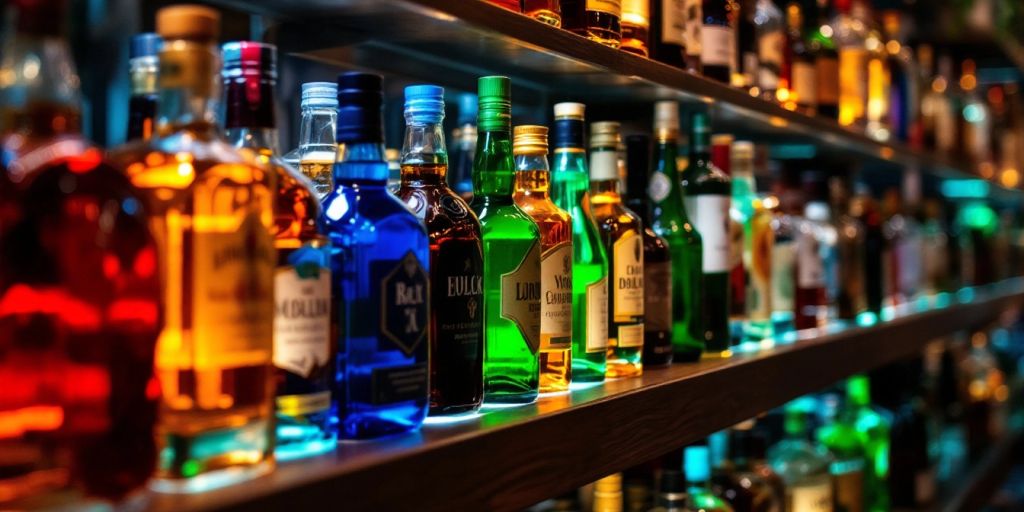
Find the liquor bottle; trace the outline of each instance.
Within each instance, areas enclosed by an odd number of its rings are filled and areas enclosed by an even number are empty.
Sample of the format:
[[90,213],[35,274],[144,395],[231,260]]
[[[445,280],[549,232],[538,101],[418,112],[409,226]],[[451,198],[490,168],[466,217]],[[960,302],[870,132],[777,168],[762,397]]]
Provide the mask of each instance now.
[[0,328],[0,425],[0,509],[71,508],[115,508],[98,500],[117,502],[145,484],[153,472],[158,454],[154,432],[160,395],[153,364],[162,321],[157,246],[150,228],[145,197],[130,183],[121,170],[103,159],[101,150],[82,137],[79,79],[63,29],[67,4],[61,0],[7,3],[8,25],[3,37],[0,94],[0,191],[4,209],[0,214]]
[[742,311],[738,310],[731,312],[740,320],[740,341],[759,342],[772,336],[771,307],[771,253],[773,249],[773,234],[771,228],[772,214],[763,204],[762,199],[757,196],[754,174],[754,145],[747,141],[736,141],[731,148],[731,169],[732,187],[730,217],[740,226],[739,260],[734,262],[741,268],[734,266],[730,272],[731,294],[745,293],[743,302],[732,301],[733,306],[742,306]]
[[935,149],[944,155],[958,155],[961,149],[962,133],[962,127],[959,121],[962,117],[961,97],[958,85],[953,76],[953,65],[951,57],[943,54],[938,60],[938,73],[932,83],[932,89],[935,94],[933,100],[934,104],[935,132]]
[[562,21],[561,28],[583,37],[587,37],[587,19],[586,8],[587,0],[560,0],[560,9]]
[[616,473],[597,480],[593,485],[592,512],[623,512],[624,499],[622,487],[622,473]]
[[686,70],[692,73],[702,74],[702,37],[703,17],[702,10],[703,0],[681,0],[684,2],[685,24],[685,28],[683,42],[683,47],[685,51],[684,60]]
[[591,206],[609,261],[608,326],[607,377],[630,377],[642,374],[642,356],[644,337],[644,288],[643,227],[639,217],[624,206],[618,192],[617,149],[620,138],[619,122],[596,122],[591,124],[590,154]]
[[273,381],[274,278],[277,259],[272,235],[277,176],[228,144],[219,133],[215,119],[220,52],[215,43],[219,32],[219,14],[211,8],[173,5],[157,12],[157,32],[167,41],[160,55],[159,90],[160,94],[157,136],[149,142],[136,142],[111,154],[148,198],[150,223],[158,244],[159,271],[163,297],[161,314],[165,321],[157,351],[156,364],[163,395],[158,433],[165,448],[157,472],[157,489],[193,491],[257,475],[273,467],[274,429]]
[[693,112],[691,119],[691,135],[688,167],[682,174],[682,184],[685,194],[684,203],[688,214],[702,239],[702,269],[703,297],[701,301],[701,313],[706,355],[729,356],[730,338],[728,321],[729,301],[729,213],[731,194],[731,179],[710,162],[710,125],[707,112]]
[[719,480],[722,484],[721,495],[732,507],[737,512],[768,512],[781,510],[784,502],[785,490],[781,477],[774,472],[766,462],[767,442],[765,434],[755,428],[752,421],[735,426],[731,431],[729,439],[729,454],[732,465],[730,471]]
[[[730,192],[730,206],[728,216],[728,232],[727,236],[728,252],[727,270],[728,276],[729,301],[727,309],[731,344],[738,345],[742,340],[743,325],[746,312],[746,290],[748,279],[742,258],[744,241],[744,220],[740,212],[736,211],[732,202],[732,186]],[[731,177],[731,155],[734,136],[727,134],[715,134],[711,140],[711,163],[725,175]]]
[[312,182],[317,198],[322,201],[333,189],[332,171],[336,157],[337,147],[335,140],[338,101],[336,84],[329,82],[310,82],[302,84],[300,133],[298,147],[284,156],[284,161],[296,168]]
[[528,16],[555,27],[561,27],[562,23],[559,0],[521,0],[522,12]]
[[698,360],[704,351],[704,333],[699,304],[703,301],[702,243],[700,235],[687,216],[677,165],[679,126],[679,104],[674,101],[656,102],[654,131],[656,136],[655,161],[649,172],[647,193],[650,201],[651,225],[654,232],[666,240],[669,247],[673,264],[672,273],[672,341],[675,360],[690,362]]
[[755,17],[757,46],[758,50],[758,66],[757,87],[761,98],[770,101],[777,101],[777,93],[782,72],[786,40],[786,23],[781,11],[777,8],[772,0],[757,0]]
[[878,26],[874,22],[870,8],[865,0],[854,0],[853,7],[851,13],[857,23],[867,28],[867,37],[865,41],[867,52],[867,101],[865,113],[866,121],[866,132],[869,137],[879,141],[886,142],[891,138],[892,132],[891,128],[888,124],[891,94],[891,71],[889,65],[889,55],[886,49],[886,41]]
[[784,414],[785,418],[784,424],[785,438],[768,450],[768,458],[773,469],[785,481],[785,510],[795,512],[833,511],[833,489],[830,467],[833,461],[826,448],[820,444],[810,442],[810,413],[806,408],[810,406],[798,402],[786,405]]
[[690,512],[693,510],[689,507],[690,501],[687,485],[686,478],[683,472],[678,469],[668,468],[661,471],[655,498],[655,507],[650,510],[650,512]]
[[129,100],[129,115],[127,135],[126,140],[148,139],[152,136],[156,124],[157,102],[158,95],[157,86],[159,55],[163,45],[163,41],[157,33],[144,33],[132,36],[129,54],[129,60],[131,87],[131,96]]
[[866,454],[855,425],[841,407],[840,397],[834,394],[822,396],[820,413],[822,424],[815,433],[815,438],[827,449],[834,459],[829,467],[833,480],[833,488],[835,504],[839,509],[854,512],[867,510],[865,506],[865,474],[868,470]]
[[791,168],[783,168],[773,185],[774,196],[766,198],[766,205],[776,204],[770,224],[773,242],[770,254],[771,262],[771,292],[772,328],[777,338],[786,335],[795,329],[794,321],[796,309],[795,303],[797,243],[803,203],[803,195],[796,182],[798,174]]
[[855,186],[855,194],[851,206],[850,212],[852,216],[858,219],[865,229],[864,246],[864,281],[867,312],[877,319],[881,312],[884,296],[884,282],[885,278],[883,260],[886,242],[883,230],[884,219],[875,199],[871,196],[870,191],[865,184],[858,182]]
[[710,453],[707,441],[703,440],[690,444],[683,449],[683,467],[687,485],[687,492],[691,509],[707,512],[731,512],[734,510],[729,503],[716,494],[711,485],[711,466]]
[[483,258],[480,223],[467,204],[448,187],[446,180],[447,156],[442,124],[444,117],[444,89],[430,84],[406,87],[404,111],[406,126],[402,152],[402,184],[397,195],[425,224],[430,241],[430,351],[430,415],[463,413],[479,409],[483,398]]
[[852,4],[854,0],[835,0],[837,14],[830,24],[838,51],[839,75],[839,107],[838,120],[840,125],[863,129],[866,125],[868,94],[868,73],[867,28],[862,20],[852,14]]
[[[971,59],[965,59],[961,64],[960,88],[963,92],[963,102],[959,121],[961,140],[961,145],[964,155],[973,162],[977,162],[983,177],[991,177],[993,173],[991,168],[992,148],[991,142],[992,114],[988,105],[979,93],[976,71],[977,67],[975,61]],[[984,175],[986,163],[988,167],[988,175]]]
[[552,174],[552,194],[555,204],[569,213],[572,220],[573,343],[572,362],[573,382],[601,382],[605,379],[608,336],[608,260],[604,245],[590,209],[589,178],[586,153],[584,147],[584,105],[577,103],[559,103],[554,106],[555,127],[554,136],[554,168]]
[[550,175],[548,160],[548,128],[543,126],[523,125],[514,127],[513,150],[516,166],[513,199],[520,209],[532,218],[540,230],[541,271],[540,276],[540,346],[538,354],[540,366],[540,380],[539,389],[541,393],[568,391],[571,379],[572,333],[572,266],[573,258],[572,235],[572,222],[568,213],[554,204],[549,195]]
[[898,10],[890,9],[882,13],[885,42],[885,50],[888,54],[887,67],[890,73],[890,93],[888,101],[889,108],[886,123],[892,131],[892,135],[896,140],[913,143],[919,129],[920,84],[918,82],[920,75],[913,57],[913,50],[902,42],[903,36],[901,14]]
[[591,40],[613,48],[620,48],[622,36],[621,20],[622,14],[622,0],[586,0],[585,7],[583,28],[572,30],[575,32]]
[[272,234],[277,264],[274,276],[273,358],[275,370],[276,438],[276,455],[282,459],[323,452],[334,447],[336,438],[333,420],[335,415],[331,394],[335,370],[330,335],[332,321],[331,294],[330,248],[319,224],[320,204],[308,179],[281,159],[277,153],[278,137],[275,122],[273,100],[277,77],[276,46],[261,43],[245,41],[228,43],[222,46],[226,107],[225,129],[228,141],[274,175],[277,183],[274,199]]
[[447,180],[449,187],[468,203],[472,200],[473,192],[472,168],[477,140],[477,129],[476,125],[477,109],[477,98],[475,94],[464,93],[459,96],[459,113],[457,123],[458,127],[453,131],[454,151],[450,156],[451,165]]
[[645,187],[650,167],[651,146],[649,137],[642,135],[631,135],[626,138],[627,184],[625,205],[639,216],[643,225],[644,291],[644,342],[643,361],[646,367],[671,365],[673,358],[673,273],[671,252],[667,240],[657,235],[652,229],[653,225]]
[[784,55],[783,75],[786,81],[787,95],[786,99],[780,98],[785,108],[802,112],[813,116],[816,111],[816,75],[814,55],[803,35],[806,18],[799,2],[791,1],[786,5],[787,37],[786,51]]
[[682,69],[686,68],[685,32],[687,28],[686,0],[656,0],[651,2],[650,35],[650,57],[667,64]]
[[929,445],[934,438],[920,384],[914,382],[915,391],[902,400],[903,404],[896,412],[891,431],[891,449],[888,462],[889,469],[888,488],[892,507],[902,509],[923,509],[932,504],[936,493],[936,465],[931,456]]
[[623,472],[623,481],[625,508],[625,512],[648,512],[654,505],[654,501],[656,461],[651,462],[628,468]]
[[866,230],[862,222],[851,214],[851,194],[847,178],[835,175],[829,181],[832,212],[837,234],[836,244],[838,292],[835,302],[838,319],[852,321],[867,309],[865,265],[866,249]]
[[341,310],[340,324],[333,331],[337,337],[338,366],[336,388],[340,437],[351,439],[371,438],[418,429],[427,414],[429,402],[429,272],[430,242],[423,224],[401,201],[387,190],[388,166],[383,153],[382,80],[379,75],[351,72],[338,75],[337,83],[339,104],[336,142],[341,146],[333,172],[335,188],[324,200],[323,220],[332,245],[332,294],[334,307]]
[[757,86],[757,78],[759,71],[759,62],[757,42],[756,8],[757,0],[741,0],[739,15],[737,22],[737,50],[736,54],[737,64],[732,81],[732,85],[745,91],[750,91]]
[[829,319],[829,309],[836,292],[835,269],[835,241],[837,235],[831,221],[831,213],[828,201],[828,192],[826,180],[822,173],[815,171],[807,171],[803,177],[806,199],[803,217],[797,228],[796,251],[795,325],[798,330],[824,327]]
[[734,0],[702,0],[701,51],[700,55],[703,76],[727,84],[731,83],[732,76],[734,69],[736,50],[736,35],[735,31],[739,10],[739,4]]
[[622,39],[621,48],[625,51],[647,57],[649,53],[650,16],[648,0],[623,0],[621,25],[622,31]]
[[813,22],[808,39],[808,45],[814,60],[815,103],[817,114],[830,119],[838,119],[839,109],[839,58],[834,36],[834,32],[829,22],[830,17],[829,0],[815,0],[817,16],[812,19],[809,15],[807,19]]
[[849,421],[855,428],[865,459],[864,486],[864,505],[867,510],[889,510],[890,506],[887,483],[890,446],[891,415],[886,411],[871,405],[870,392],[870,384],[866,376],[856,375],[847,380],[844,410],[840,412],[840,417]]
[[923,275],[922,288],[925,293],[932,295],[953,290],[953,276],[951,270],[950,245],[952,241],[945,224],[942,203],[937,199],[930,199],[925,201],[924,212],[924,219],[921,226],[922,240],[922,267]]
[[515,169],[512,142],[511,111],[511,82],[504,76],[480,77],[478,85],[478,137],[473,171],[474,195],[471,206],[481,222],[484,254],[484,404],[517,404],[533,402],[537,398],[539,382],[539,364],[537,352],[540,347],[541,319],[541,253],[539,229],[532,219],[517,206],[513,199]]

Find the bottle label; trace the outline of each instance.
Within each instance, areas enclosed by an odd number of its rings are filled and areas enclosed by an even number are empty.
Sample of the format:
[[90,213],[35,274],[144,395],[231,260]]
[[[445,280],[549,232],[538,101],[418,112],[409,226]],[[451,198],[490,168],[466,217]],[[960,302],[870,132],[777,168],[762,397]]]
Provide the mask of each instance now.
[[867,51],[861,48],[848,48],[839,50],[839,60],[840,72],[843,78],[839,83],[839,123],[844,126],[853,124],[864,119],[867,100]]
[[385,265],[390,264],[390,269],[381,280],[380,336],[382,340],[389,341],[407,356],[413,355],[418,347],[426,341],[429,322],[428,274],[424,270],[421,263],[411,250],[398,262],[380,262]]
[[934,468],[930,467],[929,468],[918,472],[915,476],[915,500],[918,505],[925,505],[931,503],[935,495],[935,472]]
[[[240,224],[221,231],[195,231],[192,235],[192,290],[192,343],[183,344],[180,361],[201,371],[215,369],[270,364],[272,359],[274,320],[274,299],[273,295],[276,255],[271,235],[255,213],[250,213]],[[200,407],[216,408],[216,404],[204,404]],[[189,347],[194,352],[187,354]]]
[[587,353],[603,352],[607,349],[608,339],[608,280],[606,276],[587,286],[586,293],[587,306],[586,317],[587,326],[586,339],[586,349]]
[[685,197],[685,207],[689,216],[701,237],[703,245],[702,258],[702,273],[723,273],[729,271],[729,237],[730,222],[729,213],[731,196],[723,195],[703,194]]
[[428,368],[427,363],[418,363],[413,365],[377,368],[373,369],[371,375],[371,389],[370,402],[375,405],[382,405],[413,400],[425,400],[429,394],[428,385]]
[[735,38],[734,31],[731,26],[711,25],[704,25],[701,29],[701,42],[702,40],[701,58],[702,64],[706,66],[726,66],[731,67],[733,63],[733,56],[735,53]]
[[851,511],[858,510],[865,510],[863,501],[864,485],[863,471],[858,470],[854,470],[834,475],[835,483],[836,502],[842,509]]
[[661,172],[656,172],[651,174],[648,189],[649,198],[655,203],[660,203],[668,197],[671,189],[671,183],[667,175]]
[[622,235],[613,245],[613,315],[616,321],[630,321],[633,317],[644,316],[644,292],[643,285],[644,267],[643,260],[642,239],[637,233],[630,231]]
[[776,240],[771,251],[771,307],[773,311],[781,311],[792,312],[795,308],[794,297],[795,273],[795,244],[791,241],[782,241]]
[[686,4],[685,0],[659,0],[662,2],[661,17],[662,22],[661,31],[661,42],[665,44],[669,44],[681,46],[685,44],[684,34],[687,27],[686,8]]
[[771,284],[773,263],[773,234],[768,222],[759,213],[752,222],[752,234],[750,242],[749,271],[750,285],[747,289],[747,313],[750,319],[757,321],[770,319],[772,308]]
[[559,350],[570,349],[572,345],[572,267],[573,256],[571,243],[562,243],[544,253],[541,262],[541,293],[540,350]]
[[640,322],[632,325],[622,325],[618,326],[617,331],[618,335],[615,342],[615,346],[619,348],[625,348],[642,347],[644,340],[644,323]]
[[[274,284],[275,304],[274,327],[274,349],[273,358],[275,366],[305,378],[311,377],[315,369],[326,367],[330,356],[331,272],[320,265],[322,252],[317,248],[306,246],[291,253],[288,257],[289,265],[277,267]],[[310,253],[311,258],[304,257],[302,253]],[[313,264],[304,264],[307,259]]]
[[808,229],[801,229],[797,238],[797,282],[799,287],[805,289],[825,288],[825,277],[824,266],[820,251],[820,245],[813,232]]
[[757,80],[759,64],[759,59],[757,53],[753,51],[748,51],[743,53],[742,58],[742,73],[744,82],[743,86],[747,87],[751,87],[757,84]]
[[783,51],[785,44],[785,37],[783,32],[779,30],[761,34],[758,39],[758,53],[759,61],[758,86],[764,91],[774,91],[778,88],[779,78],[781,73],[783,58]]
[[701,34],[703,26],[702,5],[702,0],[684,0],[685,10],[684,8],[685,20],[684,43],[686,55],[699,58],[702,54],[702,36]]
[[515,270],[501,276],[501,316],[515,323],[531,352],[536,354],[540,346],[541,318],[541,264],[539,242],[535,240]]
[[839,66],[838,61],[835,57],[829,56],[819,56],[815,62],[815,72],[816,100],[818,105],[829,105],[834,106],[838,104],[839,96]]
[[646,330],[654,332],[667,332],[672,330],[672,271],[670,261],[653,263],[645,261],[644,268],[645,274],[644,285],[645,303],[644,307],[645,313],[644,320]]
[[441,242],[431,260],[431,311],[434,320],[436,341],[467,360],[476,360],[482,345],[483,313],[483,293],[482,284],[483,268],[482,249],[479,241],[466,239],[450,239]]
[[827,480],[824,482],[817,484],[787,487],[787,491],[789,495],[789,505],[786,509],[792,512],[831,512],[833,507],[833,496],[831,482]]
[[817,105],[816,70],[814,64],[807,62],[794,62],[792,70],[793,82],[793,92],[795,93],[797,103],[801,105]]
[[622,5],[623,21],[630,21],[636,25],[644,27],[649,27],[649,5],[647,0],[622,0]]
[[596,11],[608,13],[617,16],[621,16],[622,8],[621,0],[586,0],[586,9],[589,11]]

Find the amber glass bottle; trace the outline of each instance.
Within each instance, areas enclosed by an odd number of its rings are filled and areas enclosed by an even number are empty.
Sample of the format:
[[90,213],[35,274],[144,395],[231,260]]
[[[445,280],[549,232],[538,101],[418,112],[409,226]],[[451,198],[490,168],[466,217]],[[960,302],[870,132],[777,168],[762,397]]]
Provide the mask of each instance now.
[[550,25],[557,27],[562,27],[562,20],[559,0],[522,0],[523,13],[531,17]]

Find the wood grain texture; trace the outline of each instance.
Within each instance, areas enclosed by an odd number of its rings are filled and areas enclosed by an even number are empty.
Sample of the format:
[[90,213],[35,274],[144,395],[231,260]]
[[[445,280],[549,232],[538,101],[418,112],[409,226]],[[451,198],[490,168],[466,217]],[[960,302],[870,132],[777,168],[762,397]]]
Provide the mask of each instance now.
[[852,374],[915,354],[933,339],[957,330],[984,326],[1008,311],[1018,309],[1024,299],[1024,280],[1012,280],[977,292],[973,302],[904,315],[871,327],[838,329],[830,333],[803,332],[799,341],[755,353],[647,371],[641,378],[610,381],[602,385],[545,398],[532,405],[494,411],[458,423],[426,426],[419,432],[376,442],[343,443],[334,453],[282,465],[275,473],[245,484],[195,496],[156,496],[152,506],[157,510],[312,509],[333,503],[347,511],[412,510],[516,510],[664,453]]

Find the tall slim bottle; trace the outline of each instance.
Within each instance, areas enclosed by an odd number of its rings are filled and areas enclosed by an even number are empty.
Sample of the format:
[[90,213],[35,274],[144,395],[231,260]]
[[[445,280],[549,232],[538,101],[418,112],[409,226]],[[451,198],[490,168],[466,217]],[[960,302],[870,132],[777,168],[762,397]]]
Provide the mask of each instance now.
[[710,128],[707,112],[693,112],[691,119],[690,156],[687,169],[682,173],[682,185],[685,192],[685,207],[702,239],[702,252],[703,298],[701,302],[701,310],[705,347],[705,354],[727,356],[731,345],[728,320],[729,302],[728,264],[729,258],[729,213],[731,194],[731,179],[711,163]]
[[244,41],[225,44],[222,48],[224,63],[222,74],[225,87],[227,140],[237,148],[274,173],[277,181],[274,202],[274,221],[271,231],[278,257],[274,280],[274,359],[276,391],[277,456],[285,458],[323,452],[335,445],[334,410],[331,393],[335,371],[330,336],[332,318],[331,293],[330,249],[319,222],[320,204],[308,179],[279,158],[273,99],[277,76],[276,47],[262,43]]
[[[736,210],[732,202],[732,196],[730,191],[730,204],[728,220],[728,260],[727,264],[729,296],[728,313],[730,337],[732,344],[739,344],[743,337],[742,333],[746,312],[746,288],[748,284],[748,278],[742,258],[742,253],[745,233],[743,229],[744,219],[740,211]],[[713,165],[731,178],[731,153],[734,137],[729,134],[717,134],[712,137],[711,161]]]
[[630,377],[642,374],[642,356],[644,336],[644,269],[642,223],[638,216],[623,205],[618,189],[617,149],[620,141],[620,128],[618,122],[596,122],[591,125],[590,156],[591,199],[592,211],[608,255],[610,272],[609,281],[608,350],[607,377]]
[[[757,196],[754,174],[754,145],[748,141],[737,141],[731,147],[732,206],[730,212],[734,219],[742,225],[741,259],[740,263],[745,270],[741,275],[746,278],[744,309],[741,320],[742,340],[758,342],[773,335],[771,316],[772,309],[771,294],[773,235],[771,228],[772,212],[763,205],[764,201]],[[731,278],[736,278],[734,273]]]
[[444,89],[431,85],[416,85],[405,88],[405,108],[406,127],[402,153],[402,181],[397,196],[425,223],[430,241],[431,294],[430,315],[430,415],[470,412],[480,407],[483,396],[483,261],[480,223],[467,204],[447,186],[447,156],[442,124],[444,116]]
[[651,58],[682,69],[686,67],[685,59],[686,53],[685,43],[686,19],[685,0],[656,0],[651,2],[650,41],[650,54]]
[[167,43],[160,55],[158,127],[154,139],[125,146],[111,156],[124,167],[131,181],[149,197],[150,225],[158,243],[159,270],[163,287],[162,315],[165,321],[157,349],[156,364],[163,395],[159,431],[165,450],[159,460],[156,488],[175,491],[195,491],[253,476],[272,468],[274,443],[274,381],[273,377],[274,281],[277,258],[273,237],[277,176],[225,142],[215,124],[221,54],[215,43],[219,32],[219,13],[209,8],[186,5],[163,8],[157,14],[157,30]]
[[643,224],[644,268],[644,349],[643,360],[646,367],[670,365],[673,359],[672,328],[673,311],[672,302],[673,297],[672,260],[668,242],[653,231],[650,210],[645,186],[650,167],[651,146],[649,137],[645,135],[631,135],[626,138],[626,165],[627,169],[626,206],[639,215]]
[[587,156],[584,147],[584,105],[579,103],[559,103],[554,106],[555,127],[553,140],[554,150],[554,164],[551,189],[554,203],[569,213],[572,221],[573,262],[572,267],[573,299],[573,337],[572,373],[574,382],[599,382],[605,379],[608,336],[608,258],[590,207],[589,178]]
[[156,125],[157,103],[158,96],[157,83],[159,64],[159,54],[163,45],[163,39],[156,33],[144,33],[132,36],[129,57],[131,92],[131,96],[129,100],[129,111],[128,128],[126,140],[148,139],[152,136]]
[[339,110],[336,141],[341,145],[333,173],[334,189],[324,200],[323,220],[332,245],[331,261],[333,306],[341,311],[338,326],[331,331],[336,335],[338,368],[335,387],[338,401],[339,436],[352,439],[371,438],[413,430],[420,426],[428,411],[429,299],[429,239],[423,224],[387,187],[389,171],[384,155],[382,110],[383,104],[382,81],[379,75],[351,72],[337,76]]
[[854,16],[852,10],[853,0],[835,0],[835,5],[838,12],[831,25],[838,50],[839,74],[839,105],[838,120],[840,125],[864,129],[867,123],[868,83],[868,71],[867,28],[865,24]]
[[687,216],[677,167],[679,124],[679,104],[674,101],[663,101],[655,104],[655,126],[656,144],[654,152],[654,164],[650,169],[647,192],[650,202],[652,230],[667,241],[673,262],[672,275],[672,338],[674,358],[679,361],[693,362],[699,359],[704,350],[704,334],[699,304],[702,300],[703,283],[701,262],[702,256],[702,239]]
[[756,83],[760,97],[768,101],[777,101],[776,94],[780,84],[786,42],[785,21],[782,13],[772,0],[756,0],[755,31],[757,42],[759,67]]
[[447,182],[452,190],[468,203],[473,198],[473,164],[477,140],[477,129],[476,125],[477,111],[477,98],[475,94],[464,93],[459,96],[457,128],[453,130],[453,150],[450,155],[450,164]]
[[867,308],[865,275],[866,239],[866,231],[863,224],[851,214],[851,190],[845,177],[837,176],[830,179],[830,194],[833,216],[837,233],[838,294],[836,298],[837,318],[844,320],[855,320]]
[[473,171],[474,195],[471,205],[481,223],[484,254],[484,396],[485,404],[517,404],[533,402],[537,398],[539,386],[539,359],[541,324],[540,304],[541,296],[541,257],[540,232],[535,222],[515,204],[513,197],[515,168],[512,145],[511,106],[511,82],[507,77],[490,76],[480,78],[478,84],[478,137]]
[[311,82],[302,84],[300,133],[298,147],[284,156],[284,161],[296,168],[312,182],[317,198],[321,200],[327,196],[333,188],[332,174],[338,148],[335,138],[338,111],[337,88],[336,83],[326,82]]
[[534,220],[540,231],[541,268],[540,289],[540,346],[539,350],[540,376],[539,388],[541,393],[567,391],[571,380],[572,332],[572,223],[569,214],[554,204],[549,195],[550,173],[547,159],[548,147],[548,128],[543,126],[526,125],[514,127],[513,150],[516,166],[514,200],[519,207]]
[[815,0],[817,15],[812,21],[814,21],[808,37],[808,44],[814,59],[814,74],[816,109],[818,114],[830,119],[837,119],[839,111],[839,59],[833,30],[829,22],[829,8],[830,0]]
[[735,68],[736,42],[735,28],[738,21],[739,5],[736,0],[702,0],[701,51],[700,55],[703,75],[714,80],[727,84],[731,82],[732,75]]
[[810,171],[803,176],[806,199],[803,218],[797,227],[796,249],[795,325],[797,329],[821,328],[825,326],[829,317],[829,308],[834,291],[835,250],[836,234],[831,222],[827,188],[824,177],[821,173]]

